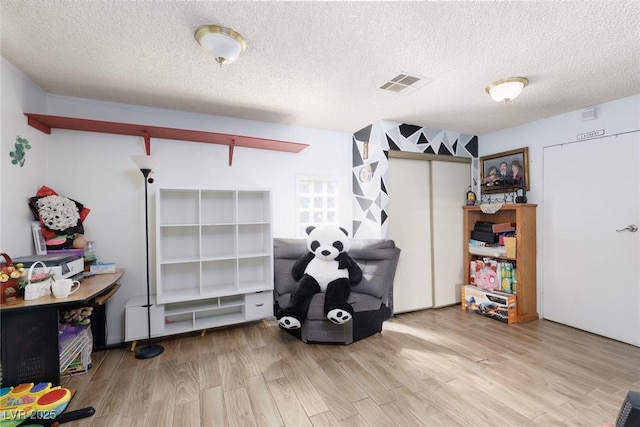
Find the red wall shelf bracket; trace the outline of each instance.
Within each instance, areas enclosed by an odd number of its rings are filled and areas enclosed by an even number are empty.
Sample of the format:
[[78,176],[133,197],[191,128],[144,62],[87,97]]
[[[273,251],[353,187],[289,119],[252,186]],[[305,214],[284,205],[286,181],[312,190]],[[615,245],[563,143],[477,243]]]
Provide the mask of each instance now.
[[232,166],[233,157],[235,145],[235,139],[232,139],[229,145],[229,166]]
[[150,137],[148,132],[144,131],[143,133],[142,131],[142,137],[144,138],[145,148],[146,155],[149,156],[151,155],[150,142]]
[[28,125],[46,134],[51,134],[51,127],[42,122],[36,118],[34,117],[28,116]]

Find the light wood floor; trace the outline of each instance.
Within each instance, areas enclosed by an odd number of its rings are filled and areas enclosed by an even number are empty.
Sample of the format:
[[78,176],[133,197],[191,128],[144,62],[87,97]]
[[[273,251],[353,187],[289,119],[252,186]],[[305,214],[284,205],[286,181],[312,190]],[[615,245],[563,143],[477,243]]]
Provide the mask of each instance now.
[[383,332],[348,346],[307,345],[279,330],[273,319],[267,328],[260,322],[210,331],[202,338],[198,333],[162,340],[165,352],[151,360],[137,360],[131,352],[121,349],[93,354],[93,369],[86,374],[75,376],[65,385],[77,391],[68,409],[95,406],[96,414],[92,417],[64,425],[119,426],[414,426],[496,425],[509,426],[602,426],[615,419],[622,401],[629,390],[640,390],[640,349],[547,321],[511,326],[462,311],[458,306],[399,315],[386,323]]

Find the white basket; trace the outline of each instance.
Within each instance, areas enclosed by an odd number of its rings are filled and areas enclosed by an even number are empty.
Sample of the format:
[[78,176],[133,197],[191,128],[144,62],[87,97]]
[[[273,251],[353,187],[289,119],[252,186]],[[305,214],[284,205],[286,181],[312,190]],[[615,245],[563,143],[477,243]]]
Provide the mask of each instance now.
[[28,271],[27,279],[27,283],[25,287],[25,292],[24,297],[25,301],[38,299],[47,296],[51,295],[51,278],[47,279],[47,280],[35,283],[31,283],[34,268],[40,263],[44,269],[47,266],[41,261],[37,261],[31,265]]

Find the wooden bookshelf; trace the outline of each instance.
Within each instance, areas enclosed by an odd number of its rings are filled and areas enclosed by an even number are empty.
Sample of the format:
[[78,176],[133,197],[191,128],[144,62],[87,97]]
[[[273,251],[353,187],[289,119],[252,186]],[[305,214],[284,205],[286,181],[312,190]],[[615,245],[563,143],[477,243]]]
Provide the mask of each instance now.
[[523,323],[538,320],[537,305],[536,250],[536,204],[506,204],[494,214],[483,213],[479,206],[464,206],[464,234],[465,238],[464,245],[465,274],[467,285],[470,280],[470,261],[481,258],[492,256],[472,254],[469,249],[469,241],[476,222],[481,221],[497,223],[515,223],[516,245],[516,258],[502,257],[492,257],[498,259],[514,260],[517,270],[517,292],[516,296],[517,312],[517,323]]

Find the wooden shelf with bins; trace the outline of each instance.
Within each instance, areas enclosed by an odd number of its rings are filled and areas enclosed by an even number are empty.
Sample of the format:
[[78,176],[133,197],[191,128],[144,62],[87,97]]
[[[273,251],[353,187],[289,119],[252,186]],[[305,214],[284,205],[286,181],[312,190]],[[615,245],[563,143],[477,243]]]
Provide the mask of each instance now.
[[[479,206],[464,206],[464,259],[465,276],[468,284],[470,277],[470,260],[486,257],[515,262],[517,270],[517,323],[526,323],[538,319],[537,306],[536,251],[536,204],[506,204],[494,214],[483,213]],[[498,223],[515,223],[516,232],[516,257],[493,257],[485,255],[472,254],[468,245],[474,225],[479,221]]]

